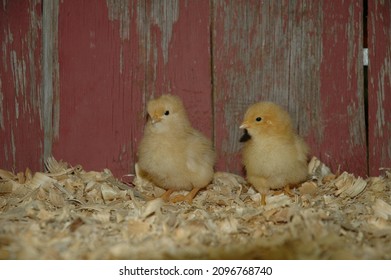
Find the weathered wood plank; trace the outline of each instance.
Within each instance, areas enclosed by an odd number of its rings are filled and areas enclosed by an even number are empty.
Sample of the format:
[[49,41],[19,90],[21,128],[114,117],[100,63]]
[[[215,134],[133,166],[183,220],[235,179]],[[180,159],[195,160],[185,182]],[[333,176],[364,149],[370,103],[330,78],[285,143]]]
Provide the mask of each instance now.
[[318,156],[335,170],[339,168],[360,174],[366,174],[365,126],[362,94],[362,74],[361,49],[362,35],[361,18],[362,12],[361,1],[347,1],[340,3],[325,1],[318,2],[308,1],[230,1],[221,0],[214,1],[213,16],[214,31],[213,42],[214,73],[213,71],[215,110],[215,141],[222,144],[217,148],[220,155],[218,169],[240,172],[241,166],[239,154],[240,146],[238,141],[241,132],[238,127],[244,112],[249,104],[263,100],[270,100],[278,103],[290,111],[299,133],[305,137],[311,146],[312,154]]
[[369,172],[371,176],[376,176],[380,174],[379,168],[386,167],[391,168],[391,6],[390,1],[386,1],[368,0],[368,41],[369,57],[368,80],[368,121],[369,133],[368,137],[369,167]]
[[53,139],[58,138],[59,130],[59,81],[58,46],[58,18],[59,0],[43,1],[42,30],[42,40],[43,44],[42,53],[42,69],[43,83],[42,87],[43,103],[42,113],[44,133],[44,151],[43,156],[45,160],[52,155],[52,149]]
[[183,97],[191,119],[195,126],[210,136],[212,128],[209,39],[209,3],[205,1],[118,1],[93,1],[61,2],[59,12],[59,36],[60,98],[59,138],[53,143],[53,155],[74,164],[80,163],[87,169],[100,169],[108,167],[118,176],[132,172],[136,157],[138,143],[141,137],[145,120],[145,104],[152,97],[167,92]]
[[36,171],[43,169],[43,133],[41,117],[40,113],[42,109],[41,84],[41,40],[42,36],[41,27],[41,1],[37,0],[27,1],[3,1],[0,7],[0,38],[1,46],[0,71],[0,168],[10,169],[23,172],[27,166]]
[[[321,88],[320,86],[321,106],[319,112],[321,116],[320,128],[322,132],[322,139],[316,139],[316,150],[318,155],[335,170],[339,168],[363,176],[367,176],[367,158],[365,122],[363,68],[363,25],[362,21],[363,15],[362,1],[358,0],[348,1],[325,1],[323,6],[322,53],[320,76]],[[313,132],[317,130],[315,126]]]
[[[133,107],[134,103],[141,102],[140,91],[133,92],[135,87],[132,78],[132,70],[135,59],[133,57],[138,56],[137,37],[133,36],[130,43],[131,33],[135,31],[134,19],[131,23],[131,10],[127,2],[121,1],[79,1],[75,2],[65,1],[60,3],[58,21],[59,86],[60,90],[59,103],[59,126],[59,133],[53,144],[52,154],[57,158],[65,160],[72,164],[81,164],[87,169],[101,170],[109,167],[116,175],[129,173],[132,159],[132,143],[131,126],[142,119],[140,109]],[[127,47],[127,43],[135,47],[130,52]]]

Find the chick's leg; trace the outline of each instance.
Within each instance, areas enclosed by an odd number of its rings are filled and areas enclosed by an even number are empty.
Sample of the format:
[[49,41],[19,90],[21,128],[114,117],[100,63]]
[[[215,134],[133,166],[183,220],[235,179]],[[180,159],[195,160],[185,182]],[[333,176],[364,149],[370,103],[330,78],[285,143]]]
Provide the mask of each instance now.
[[266,204],[266,194],[262,193],[261,194],[261,205],[265,206]]
[[170,201],[174,203],[184,201],[190,204],[191,204],[193,199],[197,193],[198,193],[201,188],[193,188],[186,196],[180,195],[176,196]]
[[169,201],[170,195],[171,195],[173,191],[172,189],[168,189],[161,197],[164,201]]
[[290,197],[294,197],[295,195],[293,191],[291,190],[296,188],[299,186],[295,184],[288,184],[284,186],[282,190],[275,191],[274,194],[274,195],[278,195],[283,193],[288,196]]
[[261,205],[266,205],[266,196],[269,190],[267,179],[263,177],[259,176],[248,176],[248,180],[253,186],[261,195]]
[[297,188],[297,185],[291,184],[289,184],[284,187],[284,191],[287,196],[293,197],[295,195],[292,191],[292,189]]

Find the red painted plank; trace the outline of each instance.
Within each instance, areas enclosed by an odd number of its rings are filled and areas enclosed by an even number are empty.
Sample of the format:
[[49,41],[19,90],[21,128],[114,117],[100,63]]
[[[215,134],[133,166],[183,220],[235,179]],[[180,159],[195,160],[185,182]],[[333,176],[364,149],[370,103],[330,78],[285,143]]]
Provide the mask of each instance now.
[[378,169],[383,168],[391,168],[391,6],[390,1],[382,1],[368,0],[368,41],[369,57],[368,80],[368,122],[369,132],[368,139],[369,161],[369,170],[371,176],[376,176],[383,172]]
[[41,109],[41,37],[41,1],[5,1],[0,7],[0,39],[1,45],[0,74],[0,168],[18,171],[23,171],[28,167],[34,171],[43,170],[43,160],[42,156],[43,146],[43,136],[42,123],[40,115]]
[[55,157],[64,159],[72,164],[81,163],[85,168],[99,170],[108,167],[118,176],[132,172],[136,157],[138,143],[141,137],[145,119],[145,105],[149,98],[168,92],[179,95],[183,98],[191,119],[197,128],[210,135],[211,131],[211,119],[209,33],[209,3],[205,1],[95,1],[81,1],[73,2],[65,1],[60,4],[59,17],[60,109],[60,126],[59,137],[53,145],[53,153]]
[[[133,103],[140,102],[140,92],[132,93],[134,86],[131,78],[132,52],[126,52],[126,57],[122,57],[128,49],[124,48],[124,41],[129,41],[129,36],[132,26],[122,26],[123,21],[118,20],[121,11],[112,11],[111,20],[109,18],[109,9],[104,1],[65,1],[59,4],[58,36],[60,100],[59,136],[53,144],[53,155],[72,164],[82,164],[85,169],[101,170],[108,167],[115,173],[129,173],[132,159],[131,132],[131,124],[143,119],[139,110]],[[137,47],[137,40],[132,43]],[[133,48],[135,53],[139,48]],[[121,65],[121,61],[128,62]]]
[[334,170],[339,168],[362,175],[366,175],[366,162],[364,104],[362,95],[362,74],[361,49],[362,35],[361,18],[362,12],[361,1],[354,0],[335,3],[330,1],[315,2],[311,1],[215,1],[213,17],[214,31],[213,42],[214,50],[213,54],[214,62],[215,133],[219,156],[218,169],[241,173],[239,136],[241,132],[238,128],[244,112],[250,103],[267,99],[279,103],[290,112],[298,132],[306,138],[310,145],[312,154],[320,158]]
[[362,19],[362,1],[357,0],[349,1],[324,1],[323,12],[323,54],[320,72],[321,85],[320,90],[322,107],[320,112],[322,120],[318,127],[322,130],[323,139],[317,142],[317,148],[320,158],[330,165],[334,170],[339,169],[363,176],[367,175],[365,120],[363,78],[362,48],[363,44]]

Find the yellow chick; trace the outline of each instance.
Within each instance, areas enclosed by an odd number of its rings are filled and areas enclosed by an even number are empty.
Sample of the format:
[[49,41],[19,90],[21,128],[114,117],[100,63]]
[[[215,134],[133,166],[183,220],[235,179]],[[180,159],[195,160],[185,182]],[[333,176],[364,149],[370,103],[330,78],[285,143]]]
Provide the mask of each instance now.
[[239,128],[244,129],[244,134],[239,141],[245,142],[242,151],[242,160],[246,170],[247,180],[261,195],[261,204],[266,205],[266,195],[270,189],[274,190],[298,184],[306,180],[307,176],[307,155],[309,150],[307,144],[294,132],[289,114],[279,106],[271,102],[259,102],[249,107],[245,114],[243,122]]
[[174,197],[173,202],[186,201],[190,203],[199,190],[207,186],[212,180],[214,174],[215,154],[211,141],[192,127],[182,102],[178,97],[171,95],[163,95],[156,99],[149,101],[147,105],[148,119],[138,151],[138,165],[147,178],[159,187],[166,190],[162,197],[163,199],[168,200],[173,191],[185,190],[190,191],[186,196],[178,196]]

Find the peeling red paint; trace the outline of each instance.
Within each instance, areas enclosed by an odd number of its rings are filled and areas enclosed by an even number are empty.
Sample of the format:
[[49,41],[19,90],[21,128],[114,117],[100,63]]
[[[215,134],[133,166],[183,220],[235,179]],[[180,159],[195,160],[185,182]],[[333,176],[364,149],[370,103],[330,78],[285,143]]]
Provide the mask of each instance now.
[[371,176],[376,176],[382,173],[379,169],[384,168],[391,167],[391,71],[391,5],[389,1],[380,1],[368,0],[368,46],[369,52],[368,83],[368,119],[369,133],[368,137],[369,161],[369,170]]
[[0,145],[0,168],[6,168],[18,171],[24,171],[26,167],[40,171],[43,167],[43,135],[41,117],[41,54],[41,1],[30,1],[8,1],[0,7],[0,39],[1,49],[0,72]]
[[365,132],[365,124],[363,86],[362,41],[362,24],[354,24],[362,20],[362,10],[361,1],[352,0],[343,2],[324,1],[322,61],[320,75],[321,81],[320,96],[322,103],[320,112],[324,131],[324,138],[318,144],[319,157],[334,170],[345,170],[363,176],[367,175]]

